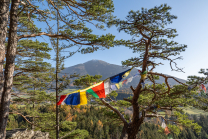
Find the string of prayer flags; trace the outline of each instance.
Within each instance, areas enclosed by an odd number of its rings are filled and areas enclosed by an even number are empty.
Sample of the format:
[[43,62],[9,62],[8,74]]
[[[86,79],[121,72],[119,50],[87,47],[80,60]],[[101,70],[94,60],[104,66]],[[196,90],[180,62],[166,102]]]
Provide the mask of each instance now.
[[87,104],[87,102],[86,91],[79,90],[78,89],[76,93],[72,93],[67,95],[61,95],[60,98],[59,102],[57,102],[57,105],[63,104],[72,105],[83,105]]
[[110,76],[110,81],[113,83],[119,83],[122,79],[127,77],[130,73],[133,68],[132,68],[130,69],[129,69],[123,72],[118,74],[111,77]]

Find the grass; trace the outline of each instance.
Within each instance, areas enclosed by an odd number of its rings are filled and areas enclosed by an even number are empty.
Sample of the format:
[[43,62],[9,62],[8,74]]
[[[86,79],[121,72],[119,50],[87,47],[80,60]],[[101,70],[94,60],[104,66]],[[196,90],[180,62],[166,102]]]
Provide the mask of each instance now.
[[182,108],[185,112],[189,114],[200,115],[200,114],[204,115],[208,115],[208,112],[204,112],[203,110],[199,110],[195,108],[191,107],[186,107]]

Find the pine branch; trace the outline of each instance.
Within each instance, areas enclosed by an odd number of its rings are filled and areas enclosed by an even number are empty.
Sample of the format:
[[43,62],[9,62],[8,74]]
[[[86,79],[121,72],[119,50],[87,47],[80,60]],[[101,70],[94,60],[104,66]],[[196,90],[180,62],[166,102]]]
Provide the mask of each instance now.
[[44,130],[55,130],[55,128],[53,129],[54,128],[49,129],[43,128],[29,121],[26,117],[27,116],[22,115],[21,113],[15,112],[9,112],[9,114],[17,114],[23,117],[26,121],[27,122],[30,124],[40,128]]
[[95,45],[95,43],[81,43],[76,41],[70,37],[65,35],[50,34],[43,32],[40,33],[27,35],[24,35],[18,36],[18,39],[27,38],[39,36],[45,35],[49,37],[56,38],[68,39],[77,44],[84,45]]

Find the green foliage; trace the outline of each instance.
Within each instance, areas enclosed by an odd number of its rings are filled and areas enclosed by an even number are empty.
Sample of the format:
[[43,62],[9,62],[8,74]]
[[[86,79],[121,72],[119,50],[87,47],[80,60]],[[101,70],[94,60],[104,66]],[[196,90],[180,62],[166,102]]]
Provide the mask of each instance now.
[[111,94],[110,92],[109,96],[114,98],[115,100],[116,98],[118,95],[119,94],[115,91],[111,91]]
[[96,75],[92,76],[88,74],[86,75],[84,75],[82,76],[77,79],[75,79],[73,85],[80,87],[79,88],[83,87],[81,88],[85,88],[92,85],[92,83],[96,82],[95,83],[101,82],[100,78],[102,78],[102,75]]

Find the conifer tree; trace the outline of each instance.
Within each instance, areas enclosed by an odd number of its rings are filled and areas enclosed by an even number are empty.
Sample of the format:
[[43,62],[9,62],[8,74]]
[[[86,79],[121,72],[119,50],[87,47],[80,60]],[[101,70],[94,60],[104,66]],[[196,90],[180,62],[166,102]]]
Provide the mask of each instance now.
[[[81,50],[82,53],[91,53],[100,49],[109,48],[113,46],[112,41],[114,38],[114,36],[110,34],[100,36],[93,34],[91,29],[86,27],[86,24],[90,24],[94,25],[97,29],[103,29],[103,25],[98,23],[104,23],[108,20],[113,18],[111,14],[114,9],[113,5],[112,0],[98,1],[100,0],[86,1],[60,1],[57,3],[53,1],[47,1],[47,3],[43,10],[38,7],[40,3],[33,3],[33,1],[28,0],[23,2],[19,0],[12,0],[10,5],[9,1],[2,1],[1,6],[2,12],[4,12],[4,18],[0,18],[1,28],[4,32],[1,39],[1,48],[4,52],[5,48],[4,45],[6,38],[5,39],[6,25],[8,21],[9,8],[11,7],[10,16],[10,21],[8,41],[8,45],[6,55],[6,61],[4,79],[0,78],[1,79],[0,83],[4,83],[4,88],[2,91],[0,87],[0,92],[2,95],[2,99],[0,110],[1,111],[0,118],[0,137],[5,139],[6,131],[6,125],[7,121],[11,95],[11,89],[13,81],[14,65],[15,57],[16,53],[17,43],[20,39],[39,36],[45,35],[49,37],[56,38],[60,38],[71,43],[62,47],[69,48],[73,46],[78,46],[78,50],[74,52],[72,50],[67,57],[70,57],[78,51]],[[56,10],[59,16],[62,23],[62,29],[59,34],[55,33],[56,34],[52,33],[52,28],[49,24],[51,20],[55,20],[56,14],[55,16],[54,10]],[[22,22],[28,24],[33,31],[25,33],[23,30],[20,34],[17,33],[18,21],[18,17],[22,14],[26,15]],[[49,27],[48,32],[41,32],[41,30],[34,30],[34,21],[31,17],[37,17],[37,21],[46,23]],[[0,75],[3,75],[3,66],[4,57],[0,57],[0,61],[2,61],[0,67]],[[61,11],[67,9],[68,13]],[[87,46],[85,48],[81,49],[83,46]],[[61,6],[56,4],[61,3]],[[67,13],[64,16],[63,13]],[[48,16],[51,14],[53,16]]]
[[[21,40],[18,44],[17,51],[19,51],[17,55],[17,64],[15,65],[18,70],[15,71],[17,72],[14,78],[14,85],[19,92],[21,92],[22,93],[18,93],[19,100],[17,98],[16,101],[22,101],[26,104],[28,109],[26,109],[27,115],[29,115],[34,118],[32,118],[32,129],[34,129],[34,125],[38,125],[39,127],[46,128],[46,127],[40,125],[45,125],[43,121],[49,121],[53,115],[54,114],[48,114],[48,116],[44,115],[40,113],[38,108],[34,108],[36,107],[35,105],[39,106],[43,103],[48,104],[45,102],[49,102],[49,101],[53,102],[54,98],[50,95],[52,94],[47,94],[46,91],[47,90],[49,85],[54,79],[54,70],[49,63],[42,61],[45,59],[50,59],[50,55],[47,53],[51,50],[46,43],[41,43],[36,40],[37,41],[27,40]],[[19,94],[24,93],[24,96],[26,96],[29,98],[23,99],[19,96]],[[37,123],[38,122],[34,123],[36,119],[33,117],[41,118],[41,122]],[[47,119],[48,120],[43,120],[43,119]],[[26,56],[28,57],[26,60]],[[13,95],[15,95],[14,92]],[[31,107],[32,104],[32,109]]]
[[[173,57],[178,55],[182,52],[185,51],[186,45],[180,45],[172,40],[170,40],[177,36],[175,29],[165,27],[169,24],[173,22],[171,21],[178,17],[170,14],[171,7],[165,4],[160,6],[156,6],[148,10],[143,8],[141,11],[130,11],[128,15],[124,21],[119,19],[113,20],[108,23],[109,27],[113,25],[117,26],[119,31],[123,31],[128,34],[132,36],[132,40],[121,40],[120,42],[116,42],[117,45],[123,45],[133,50],[133,53],[139,53],[138,57],[132,58],[125,61],[121,61],[123,66],[141,67],[141,75],[143,76],[140,80],[136,88],[130,87],[133,93],[133,97],[126,98],[122,101],[117,101],[117,103],[108,103],[103,99],[100,100],[105,106],[114,111],[114,115],[112,117],[119,119],[122,124],[123,122],[123,128],[121,138],[136,139],[137,134],[139,129],[143,122],[145,117],[161,117],[165,120],[166,124],[169,120],[164,117],[164,116],[157,113],[157,110],[163,111],[168,110],[173,110],[174,114],[173,115],[178,117],[175,122],[176,124],[191,127],[197,132],[200,132],[201,127],[189,120],[185,114],[180,113],[181,109],[177,106],[182,106],[193,105],[195,101],[192,95],[194,94],[196,90],[189,92],[188,88],[188,84],[184,84],[179,81],[173,77],[165,75],[161,73],[152,72],[156,66],[163,64],[161,63],[157,63],[153,60],[159,59],[164,60],[169,60],[171,69],[177,71],[183,71],[182,69],[177,67],[175,60],[177,59],[181,59],[181,57],[177,57],[176,59],[172,59]],[[125,114],[122,114],[123,111],[112,106],[116,106],[123,107],[121,106],[133,107],[133,116],[129,119],[125,118]],[[170,131],[179,134],[179,127],[168,123],[168,127]],[[176,85],[172,87],[168,84],[168,79],[171,78],[178,82],[181,85]],[[156,84],[155,79],[158,79],[159,76],[165,78],[165,84]],[[150,86],[146,84],[144,88],[142,86],[148,78],[153,84]],[[175,68],[171,67],[174,63]]]

